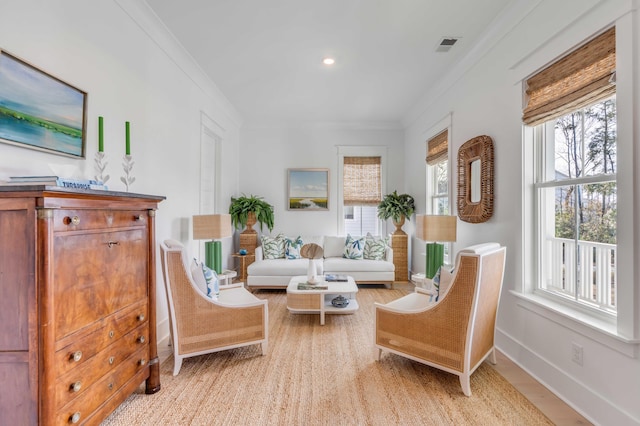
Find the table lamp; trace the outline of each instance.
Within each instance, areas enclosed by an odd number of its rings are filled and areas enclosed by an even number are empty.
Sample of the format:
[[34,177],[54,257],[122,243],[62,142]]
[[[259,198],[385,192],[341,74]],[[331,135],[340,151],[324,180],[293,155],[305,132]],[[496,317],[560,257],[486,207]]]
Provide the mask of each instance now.
[[438,242],[456,242],[456,233],[457,217],[446,215],[416,215],[416,237],[428,242],[426,245],[426,263],[425,276],[431,280],[437,271],[444,263],[444,245]]
[[232,236],[231,216],[228,214],[211,214],[209,215],[197,215],[193,216],[193,238],[199,240],[212,240],[205,243],[205,264],[210,268],[214,270],[219,274],[222,272],[222,242],[218,239]]

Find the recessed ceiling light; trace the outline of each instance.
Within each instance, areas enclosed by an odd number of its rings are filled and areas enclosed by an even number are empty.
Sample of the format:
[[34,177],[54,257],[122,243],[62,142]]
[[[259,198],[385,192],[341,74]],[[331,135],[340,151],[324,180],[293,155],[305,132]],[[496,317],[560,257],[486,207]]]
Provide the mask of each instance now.
[[330,57],[325,57],[322,62],[326,65],[333,65],[335,63],[335,59]]

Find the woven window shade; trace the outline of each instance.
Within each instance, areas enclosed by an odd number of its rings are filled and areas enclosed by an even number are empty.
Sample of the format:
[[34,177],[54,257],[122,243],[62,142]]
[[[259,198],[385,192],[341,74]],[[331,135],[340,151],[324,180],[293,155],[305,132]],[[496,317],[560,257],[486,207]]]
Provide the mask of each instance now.
[[436,164],[442,161],[447,159],[448,155],[448,130],[445,130],[427,141],[427,155],[426,160],[427,164],[431,166]]
[[381,201],[381,157],[344,157],[343,176],[343,194],[344,206],[378,205]]
[[564,115],[615,94],[615,84],[612,77],[615,72],[615,26],[594,39],[531,77],[526,82],[526,100],[523,115],[523,123],[533,126]]

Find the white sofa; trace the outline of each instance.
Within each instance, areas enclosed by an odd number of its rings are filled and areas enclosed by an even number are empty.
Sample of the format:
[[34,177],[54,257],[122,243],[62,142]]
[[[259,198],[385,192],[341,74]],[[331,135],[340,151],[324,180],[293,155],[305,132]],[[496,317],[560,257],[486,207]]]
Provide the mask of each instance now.
[[[318,276],[325,274],[340,274],[352,276],[357,283],[393,284],[395,273],[395,266],[393,262],[393,251],[389,246],[386,250],[386,257],[382,260],[358,259],[348,259],[343,257],[346,237],[326,236],[322,237],[302,237],[304,244],[315,243],[323,247],[324,257],[320,259],[314,260]],[[252,289],[265,289],[286,288],[292,276],[307,275],[309,263],[309,259],[288,259],[284,258],[274,259],[264,259],[262,245],[256,248],[254,262],[247,267],[247,286]]]

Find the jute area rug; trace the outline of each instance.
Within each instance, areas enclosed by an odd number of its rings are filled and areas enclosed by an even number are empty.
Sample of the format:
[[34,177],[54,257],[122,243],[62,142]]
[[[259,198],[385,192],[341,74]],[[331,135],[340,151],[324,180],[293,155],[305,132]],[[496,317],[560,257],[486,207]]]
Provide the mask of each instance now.
[[448,425],[541,425],[552,424],[543,414],[489,365],[483,363],[471,377],[472,397],[463,396],[458,377],[393,354],[384,353],[380,362],[375,361],[373,345],[374,325],[374,301],[386,303],[404,295],[407,291],[361,286],[357,299],[361,308],[353,315],[327,315],[325,326],[319,325],[319,315],[292,315],[286,308],[286,292],[273,290],[256,292],[257,297],[269,300],[269,347],[266,356],[261,356],[257,345],[186,359],[177,378],[172,376],[173,356],[161,364],[161,391],[154,395],[145,395],[142,386],[104,421],[103,425]]

